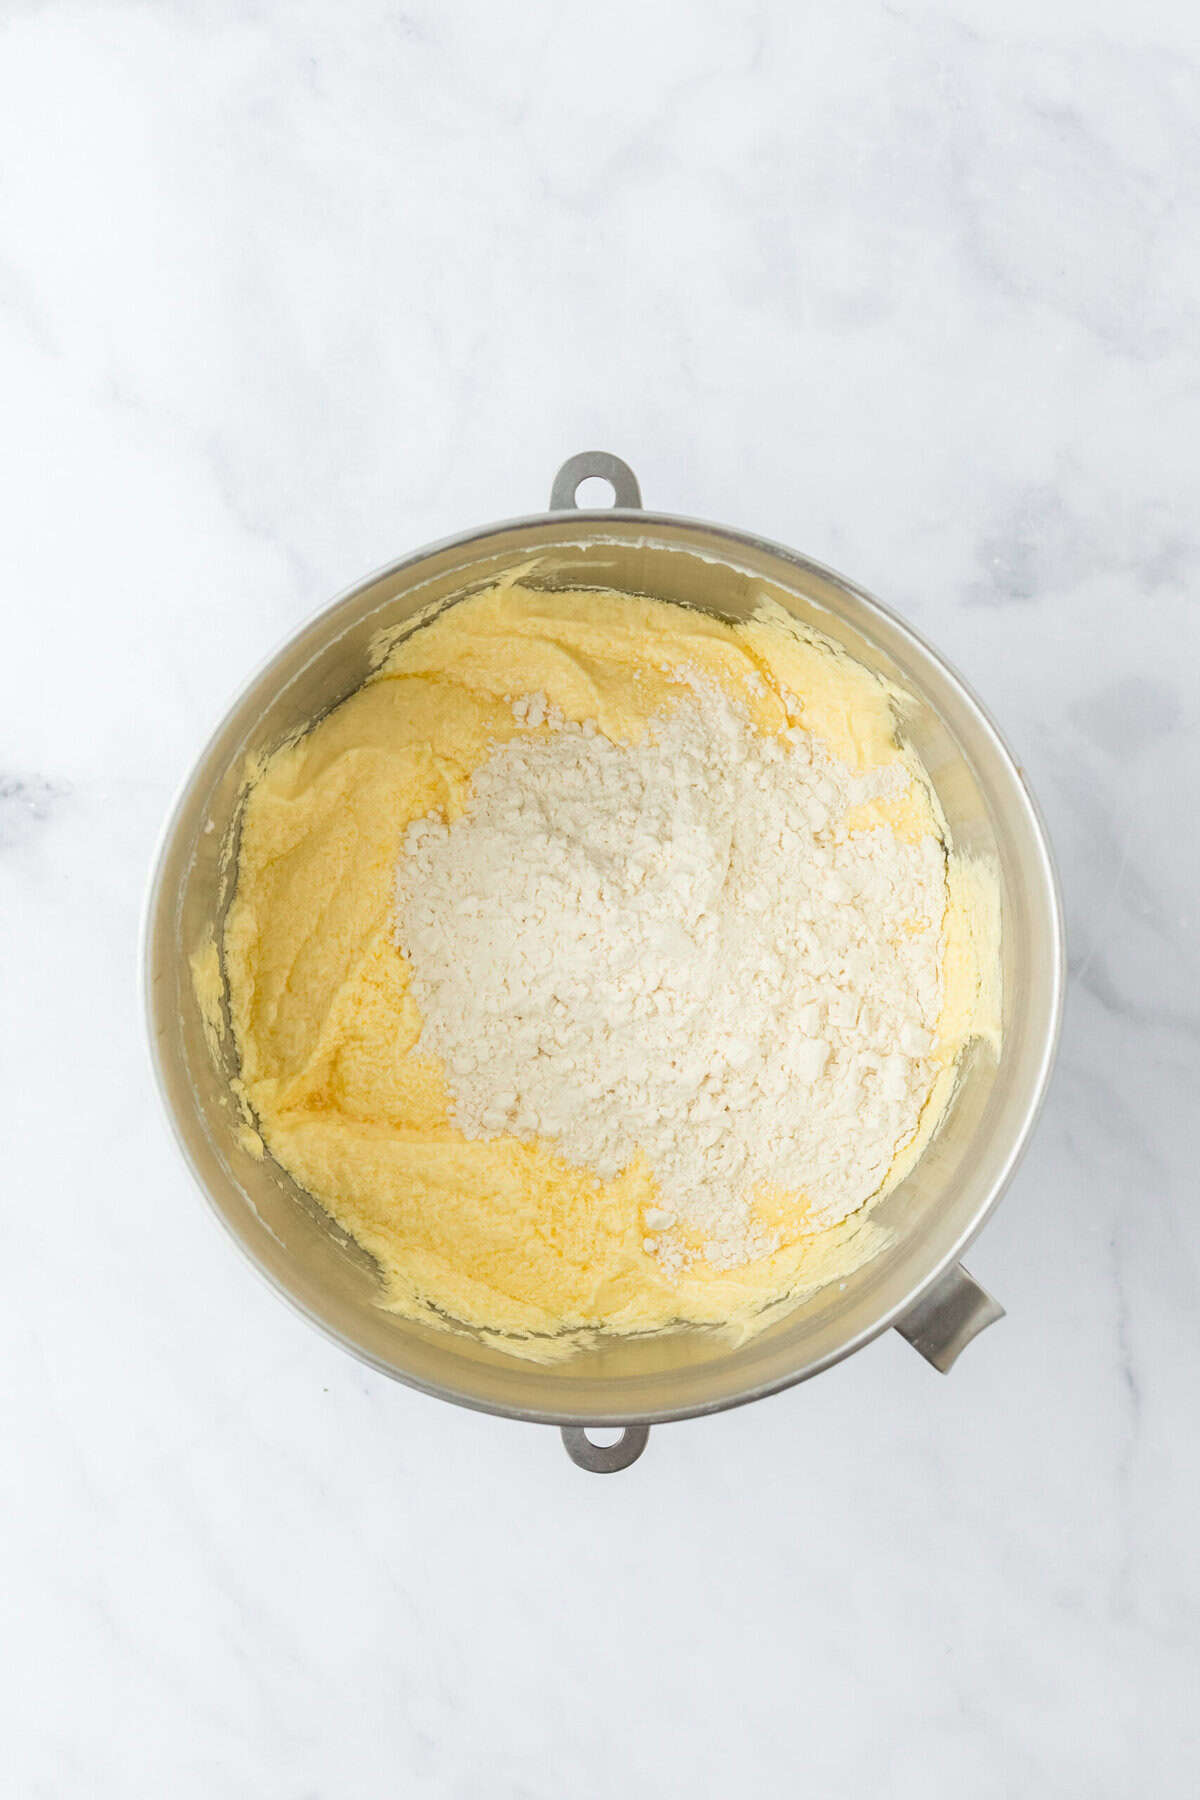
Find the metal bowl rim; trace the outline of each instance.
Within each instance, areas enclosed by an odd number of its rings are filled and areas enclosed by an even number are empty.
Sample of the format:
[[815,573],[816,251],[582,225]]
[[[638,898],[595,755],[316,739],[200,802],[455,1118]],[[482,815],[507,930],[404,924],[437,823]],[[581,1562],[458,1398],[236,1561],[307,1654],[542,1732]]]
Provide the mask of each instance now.
[[[1066,979],[1065,929],[1060,885],[1042,813],[1011,750],[987,708],[959,672],[906,620],[878,598],[831,567],[764,536],[687,515],[616,507],[549,511],[488,523],[426,544],[365,576],[319,607],[274,646],[237,690],[176,790],[156,844],[139,932],[139,984],[152,1072],[172,1134],[208,1208],[266,1286],[325,1337],[382,1374],[428,1396],[491,1415],[558,1427],[585,1424],[601,1428],[635,1424],[656,1425],[705,1416],[755,1402],[808,1380],[859,1351],[902,1319],[956,1262],[977,1235],[1005,1193],[1024,1154],[1045,1100],[1061,1033]],[[1026,813],[1053,922],[1051,1011],[1032,1091],[1022,1122],[986,1200],[952,1246],[904,1298],[849,1340],[804,1367],[725,1396],[678,1408],[569,1410],[508,1407],[399,1370],[328,1323],[259,1260],[209,1188],[196,1163],[171,1103],[158,1047],[150,973],[167,856],[197,776],[229,717],[298,638],[372,587],[445,551],[464,548],[498,534],[541,527],[554,522],[608,523],[613,520],[650,530],[699,532],[766,555],[831,582],[887,621],[949,679],[1012,779]]]

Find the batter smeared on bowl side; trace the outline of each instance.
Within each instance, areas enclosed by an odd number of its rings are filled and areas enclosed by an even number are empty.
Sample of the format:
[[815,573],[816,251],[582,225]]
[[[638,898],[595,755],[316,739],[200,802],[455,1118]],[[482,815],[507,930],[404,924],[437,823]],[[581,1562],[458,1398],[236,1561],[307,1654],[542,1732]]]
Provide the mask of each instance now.
[[669,604],[607,592],[543,593],[511,581],[454,606],[399,644],[366,686],[258,771],[245,803],[236,896],[225,929],[224,962],[246,1093],[267,1148],[379,1261],[389,1305],[526,1338],[533,1354],[587,1329],[646,1330],[681,1320],[745,1328],[770,1305],[852,1268],[872,1246],[870,1208],[915,1161],[944,1109],[964,1042],[995,1027],[995,906],[986,884],[950,853],[927,776],[896,736],[893,694],[867,669],[778,613],[735,625]]

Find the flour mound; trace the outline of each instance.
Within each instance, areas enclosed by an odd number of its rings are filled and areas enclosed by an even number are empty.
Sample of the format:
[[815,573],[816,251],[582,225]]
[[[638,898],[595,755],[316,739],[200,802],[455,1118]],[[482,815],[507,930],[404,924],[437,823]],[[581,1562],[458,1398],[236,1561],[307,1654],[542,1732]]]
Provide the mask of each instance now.
[[792,1196],[810,1209],[806,1229],[821,1229],[851,1214],[881,1188],[898,1149],[913,1136],[934,1075],[929,1053],[941,1005],[946,856],[935,836],[908,843],[884,825],[852,832],[851,808],[908,787],[902,767],[855,774],[796,725],[778,737],[761,734],[723,691],[694,682],[635,745],[612,743],[591,724],[568,723],[537,694],[513,703],[521,734],[498,746],[472,777],[467,810],[451,824],[425,817],[408,827],[397,869],[395,930],[423,1023],[419,1048],[444,1061],[455,1125],[469,1138],[509,1135],[546,1140],[568,1161],[609,1179],[644,1158],[659,1192],[646,1214],[646,1247],[674,1274],[698,1254],[722,1269],[771,1253],[780,1239],[756,1220],[755,1198]]

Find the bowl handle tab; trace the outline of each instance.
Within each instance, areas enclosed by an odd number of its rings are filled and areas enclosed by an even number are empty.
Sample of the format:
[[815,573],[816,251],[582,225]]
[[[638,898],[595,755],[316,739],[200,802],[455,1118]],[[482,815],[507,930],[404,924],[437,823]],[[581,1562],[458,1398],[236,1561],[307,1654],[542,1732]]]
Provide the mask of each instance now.
[[593,450],[578,453],[567,459],[558,470],[553,482],[549,504],[551,511],[577,510],[577,490],[586,479],[598,477],[608,482],[613,490],[613,507],[625,509],[641,509],[642,505],[639,483],[631,467],[620,458],[605,451]]
[[934,1367],[944,1373],[948,1372],[963,1349],[980,1331],[1004,1316],[1004,1308],[976,1282],[961,1264],[955,1263],[897,1324],[895,1329]]
[[622,1434],[614,1443],[605,1445],[596,1444],[587,1436],[588,1427],[561,1427],[562,1441],[569,1457],[577,1466],[589,1472],[600,1473],[617,1472],[628,1467],[639,1458],[646,1446],[650,1427],[643,1425],[627,1425],[622,1428]]

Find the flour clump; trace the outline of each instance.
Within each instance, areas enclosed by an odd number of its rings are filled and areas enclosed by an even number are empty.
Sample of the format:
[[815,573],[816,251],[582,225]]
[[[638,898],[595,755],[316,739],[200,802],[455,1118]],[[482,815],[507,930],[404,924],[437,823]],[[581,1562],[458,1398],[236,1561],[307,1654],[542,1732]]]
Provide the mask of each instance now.
[[608,1180],[641,1159],[655,1181],[656,1204],[644,1208],[645,1248],[670,1275],[701,1256],[715,1269],[737,1267],[778,1247],[770,1205],[788,1198],[813,1232],[844,1219],[880,1190],[898,1153],[914,1136],[935,1075],[934,1047],[943,989],[946,847],[930,833],[910,839],[871,818],[870,802],[901,796],[913,777],[901,762],[857,773],[797,724],[765,734],[720,686],[680,674],[680,698],[655,716],[640,743],[614,743],[591,722],[571,723],[537,694],[512,703],[517,732],[474,770],[465,811],[451,822],[427,816],[408,827],[397,866],[395,932],[423,1023],[419,1047],[444,1063],[454,1123],[469,1139],[505,1135],[546,1141],[566,1160]]

